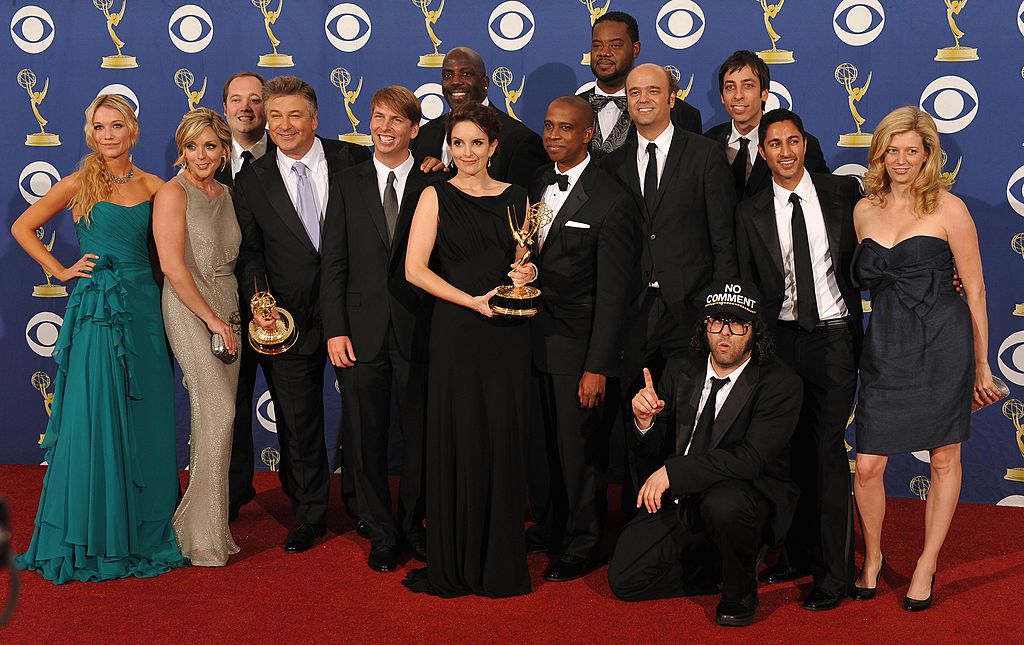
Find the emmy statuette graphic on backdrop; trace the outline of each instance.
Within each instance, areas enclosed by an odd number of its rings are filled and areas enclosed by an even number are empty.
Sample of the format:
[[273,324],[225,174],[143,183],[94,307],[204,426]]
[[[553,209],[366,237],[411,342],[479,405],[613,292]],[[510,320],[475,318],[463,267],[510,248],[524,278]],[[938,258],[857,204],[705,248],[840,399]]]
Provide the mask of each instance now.
[[272,46],[272,53],[260,55],[257,65],[261,67],[278,68],[294,66],[293,56],[277,52],[277,47],[282,43],[274,34],[271,28],[280,16],[282,11],[283,0],[278,0],[277,10],[267,10],[272,0],[251,0],[253,5],[260,10],[264,20],[265,30]]
[[437,51],[442,41],[434,31],[433,26],[436,25],[444,9],[445,0],[441,0],[439,7],[435,10],[427,10],[433,0],[412,0],[413,4],[421,9],[424,19],[425,28],[433,47],[433,53],[421,55],[417,64],[419,67],[432,68],[438,68],[442,67],[445,54]]
[[[553,216],[552,209],[545,203],[539,202],[529,207],[522,225],[517,224],[513,208],[509,207],[507,211],[509,229],[518,247],[528,249],[512,268],[514,270],[527,264],[532,254],[529,248],[533,243],[533,238],[542,227],[550,222]],[[498,314],[517,317],[531,317],[537,313],[541,291],[529,285],[518,287],[511,285],[500,285],[490,304],[491,310]]]
[[[596,21],[608,12],[612,0],[605,0],[604,7],[596,6],[596,0],[579,0],[587,9],[589,13],[590,23],[592,30]],[[588,51],[582,55],[581,62],[582,65],[589,66],[591,62],[591,53]]]
[[837,145],[841,147],[869,147],[873,134],[869,132],[862,132],[861,127],[866,121],[858,111],[856,105],[866,94],[871,83],[872,75],[870,71],[864,85],[858,89],[852,85],[858,78],[858,69],[850,63],[845,62],[836,67],[835,74],[836,81],[844,87],[848,94],[848,106],[857,128],[855,133],[842,134],[839,138]]
[[[1022,232],[1014,235],[1011,239],[1011,246],[1012,250],[1024,259],[1024,232]],[[1013,316],[1024,317],[1024,303],[1017,303],[1012,313]]]
[[523,77],[518,90],[508,90],[514,79],[513,74],[509,68],[501,66],[495,69],[492,73],[492,81],[502,90],[505,100],[505,104],[506,112],[513,118],[521,122],[521,120],[514,112],[513,106],[521,96],[525,85],[525,76]]
[[195,110],[205,93],[207,85],[207,79],[205,76],[202,87],[198,92],[191,89],[195,82],[194,74],[188,68],[181,68],[176,71],[174,77],[175,85],[184,91],[188,104],[189,111]]
[[[845,432],[849,431],[855,419],[856,407],[856,401],[846,424]],[[850,473],[853,474],[856,472],[856,459],[848,459]],[[853,450],[853,446],[849,442],[844,440],[846,452],[849,453]]]
[[[44,268],[43,270],[46,281],[46,284],[34,286],[32,296],[42,298],[55,298],[68,296],[68,293],[64,285],[54,285],[51,281],[54,275]],[[52,251],[55,239],[55,230],[51,232],[49,243],[44,243],[44,247],[48,252]],[[43,227],[36,230],[37,238],[42,241],[45,234]]]
[[261,459],[264,464],[268,466],[271,472],[277,472],[279,463],[281,458],[280,452],[272,447],[266,447],[261,452]]
[[126,0],[122,0],[122,6],[120,12],[112,14],[110,13],[114,0],[93,0],[94,7],[102,11],[106,19],[108,33],[117,50],[117,55],[102,56],[101,68],[114,69],[127,69],[139,67],[135,56],[121,54],[125,44],[114,31],[114,27],[118,26],[125,13],[126,7]]
[[[1016,442],[1022,458],[1024,458],[1024,423],[1021,422],[1024,417],[1024,405],[1019,399],[1007,399],[1002,406],[1002,414],[1013,423],[1016,433]],[[1024,483],[1024,467],[1012,467],[1006,469],[1005,480]]]
[[930,480],[924,476],[919,475],[912,478],[909,483],[909,488],[912,493],[918,496],[920,500],[925,501],[928,495],[930,487]]
[[[277,306],[276,299],[269,290],[259,291],[254,277],[254,294],[251,299],[250,306],[254,319],[249,324],[249,341],[254,350],[261,354],[270,356],[282,354],[292,347],[298,339],[298,331],[295,327],[293,315],[286,310]],[[275,312],[280,316],[272,330],[266,330],[254,321],[257,316],[267,319],[272,318]]]
[[678,68],[672,65],[667,65],[665,68],[675,81],[679,88],[676,93],[677,100],[685,100],[689,94],[692,88],[694,80],[694,75],[691,73],[688,85],[684,88],[681,87],[681,73]]
[[[48,391],[51,384],[51,377],[45,372],[41,371],[37,371],[31,375],[31,383],[34,389],[38,391],[43,398],[44,408],[48,418],[52,413],[52,405],[55,393]],[[45,433],[39,435],[38,443],[42,445],[45,435]]]
[[330,80],[332,84],[339,89],[343,98],[346,115],[352,127],[352,132],[338,135],[339,140],[368,147],[372,145],[372,137],[367,134],[359,133],[357,127],[360,122],[353,112],[351,107],[355,102],[361,92],[363,81],[361,76],[355,90],[348,90],[351,80],[351,76],[347,69],[337,67],[331,71]]
[[[955,182],[962,164],[962,156],[959,157],[956,165],[952,171],[942,171],[941,175],[945,181],[947,181],[949,186],[952,186]],[[942,157],[942,166],[945,167],[948,159],[946,152],[943,152]]]
[[38,107],[45,99],[48,89],[48,77],[44,83],[44,89],[40,92],[34,92],[33,89],[37,83],[37,77],[31,69],[23,69],[18,72],[17,79],[18,84],[27,91],[34,116],[39,126],[40,132],[26,135],[25,146],[60,146],[59,135],[45,132],[45,126],[48,122],[39,112]]
[[952,46],[938,49],[934,60],[941,62],[959,62],[978,61],[979,57],[977,48],[961,46],[960,41],[965,35],[956,22],[955,18],[967,4],[967,0],[945,0],[948,25],[956,43]]
[[777,42],[782,38],[774,29],[771,21],[777,17],[784,4],[785,0],[781,0],[776,4],[768,4],[766,0],[754,0],[759,3],[763,11],[764,24],[769,37],[772,43],[772,48],[768,50],[757,51],[757,55],[767,64],[785,64],[794,63],[795,59],[792,51],[788,50],[778,49]]

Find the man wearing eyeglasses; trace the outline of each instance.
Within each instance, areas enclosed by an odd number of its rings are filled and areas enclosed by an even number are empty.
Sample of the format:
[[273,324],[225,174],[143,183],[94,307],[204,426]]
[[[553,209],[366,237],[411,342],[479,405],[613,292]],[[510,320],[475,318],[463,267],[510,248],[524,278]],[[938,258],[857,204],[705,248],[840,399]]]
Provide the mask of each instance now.
[[803,386],[796,374],[773,356],[771,334],[758,316],[759,295],[752,284],[732,280],[712,282],[704,299],[704,317],[696,331],[696,339],[705,352],[700,356],[682,356],[668,362],[656,389],[649,370],[644,368],[645,385],[632,400],[633,419],[630,446],[640,460],[663,462],[643,484],[635,502],[640,512],[623,530],[608,569],[609,585],[618,598],[632,601],[717,593],[720,585],[721,599],[716,610],[716,623],[727,626],[746,626],[753,622],[758,604],[755,568],[763,547],[777,543],[788,528],[799,492],[789,479],[789,440],[799,417]]

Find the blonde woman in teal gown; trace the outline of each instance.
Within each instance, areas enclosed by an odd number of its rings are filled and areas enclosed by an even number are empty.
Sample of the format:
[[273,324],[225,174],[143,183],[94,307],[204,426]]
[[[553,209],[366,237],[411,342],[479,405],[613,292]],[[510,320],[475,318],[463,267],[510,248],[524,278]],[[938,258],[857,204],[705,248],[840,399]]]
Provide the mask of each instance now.
[[[100,95],[86,109],[85,140],[93,152],[83,159],[77,171],[60,181],[16,220],[11,233],[28,254],[61,282],[76,281],[54,351],[57,368],[52,412],[42,446],[48,463],[29,550],[15,559],[18,568],[36,571],[52,582],[97,581],[131,576],[152,577],[188,564],[182,557],[171,524],[179,486],[175,456],[173,380],[161,316],[160,291],[154,281],[147,245],[152,196],[162,186],[162,180],[133,166],[129,154],[138,137],[138,124],[129,102],[116,95]],[[36,238],[35,231],[67,208],[71,209],[82,256],[67,268]]]

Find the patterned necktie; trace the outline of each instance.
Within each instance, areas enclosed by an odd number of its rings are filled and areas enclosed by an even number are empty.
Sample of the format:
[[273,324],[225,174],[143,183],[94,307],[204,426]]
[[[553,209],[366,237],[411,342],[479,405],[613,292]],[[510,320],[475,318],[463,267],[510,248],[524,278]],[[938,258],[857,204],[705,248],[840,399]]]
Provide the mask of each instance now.
[[712,434],[717,405],[717,396],[722,387],[730,381],[729,377],[722,379],[710,377],[711,383],[710,391],[700,416],[695,425],[690,442],[689,451],[685,453],[685,445],[679,455],[684,453],[690,456],[698,456],[707,452],[710,448]]
[[[622,146],[625,142],[632,123],[628,114],[626,98],[615,96],[610,97],[599,95],[593,91],[588,98],[594,112],[596,132],[591,141],[591,151],[597,155],[610,153]],[[597,115],[608,102],[614,102],[620,111],[617,119],[610,133],[603,132]]]
[[732,166],[737,197],[741,199],[744,193],[747,179],[747,169],[749,158],[749,139],[742,137],[739,140],[739,149],[735,158],[733,161]]
[[295,205],[296,211],[315,249],[319,252],[320,246],[320,219],[314,196],[312,184],[308,176],[308,169],[303,162],[295,162],[292,167],[292,171],[297,177],[296,201]]
[[644,196],[647,207],[648,213],[653,215],[656,200],[658,191],[658,175],[656,151],[658,146],[653,142],[647,144],[647,152],[648,158],[644,182]]
[[383,208],[387,226],[389,243],[393,240],[399,212],[399,205],[395,185],[396,176],[394,171],[390,171],[387,178],[387,184],[384,191],[383,200]]
[[792,221],[792,232],[794,259],[795,280],[797,289],[796,300],[797,319],[800,327],[805,331],[811,332],[819,321],[814,278],[808,238],[804,215],[800,202],[800,198],[794,191],[789,198],[793,206]]
[[620,111],[627,111],[627,100],[625,96],[613,96],[599,95],[596,92],[590,95],[589,100],[590,103],[597,112],[601,111],[608,103],[614,103]]

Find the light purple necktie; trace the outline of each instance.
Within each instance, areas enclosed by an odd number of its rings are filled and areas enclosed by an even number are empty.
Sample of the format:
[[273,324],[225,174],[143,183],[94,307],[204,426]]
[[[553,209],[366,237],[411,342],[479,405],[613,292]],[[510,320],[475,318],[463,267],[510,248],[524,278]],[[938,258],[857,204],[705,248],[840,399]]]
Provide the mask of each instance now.
[[314,197],[313,188],[307,173],[307,166],[301,162],[295,162],[292,167],[292,172],[296,174],[297,180],[296,202],[295,207],[301,221],[314,247],[319,251],[320,243],[320,218]]

